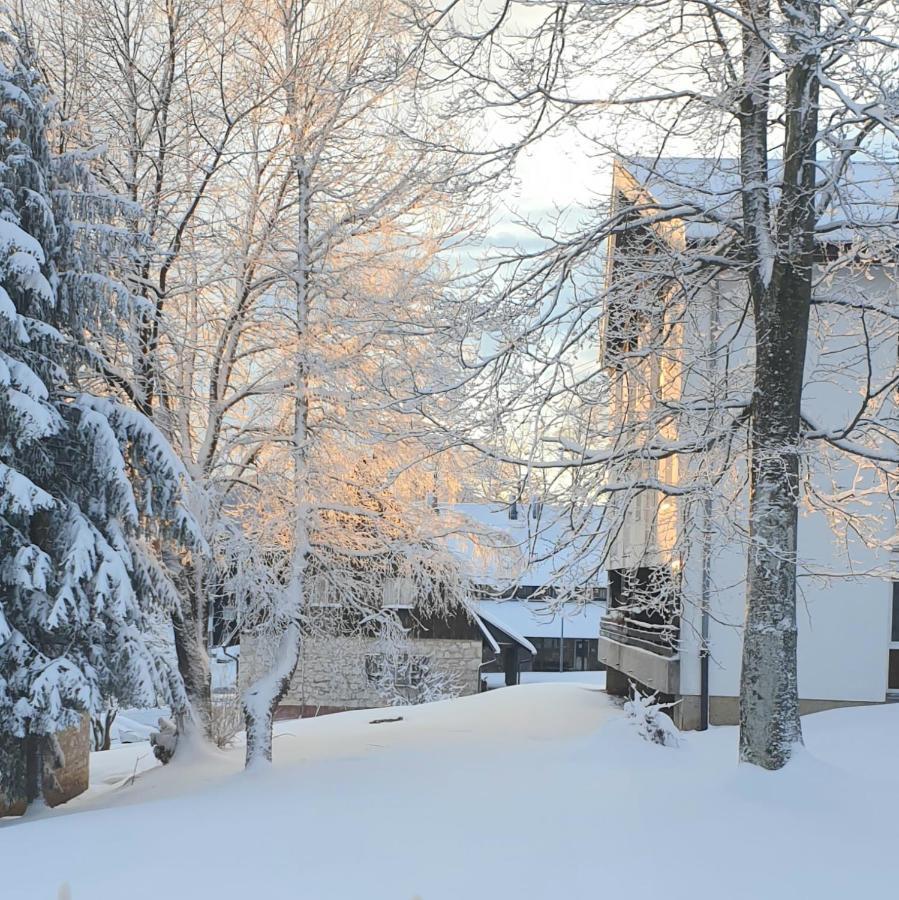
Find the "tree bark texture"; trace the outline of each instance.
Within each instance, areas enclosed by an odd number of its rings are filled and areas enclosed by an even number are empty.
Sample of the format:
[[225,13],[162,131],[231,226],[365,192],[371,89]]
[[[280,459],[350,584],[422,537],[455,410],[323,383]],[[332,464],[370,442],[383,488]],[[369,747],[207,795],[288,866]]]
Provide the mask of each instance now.
[[[767,148],[769,61],[767,32],[771,14],[766,2],[750,2],[756,27],[744,31],[744,98],[741,108],[741,163],[745,245],[756,334],[755,376],[751,425],[750,538],[747,571],[747,595],[740,697],[740,759],[770,770],[783,767],[802,738],[798,692],[796,592],[801,408],[815,255],[815,167],[818,106],[819,12],[813,0],[800,0],[786,12],[794,61],[786,74],[784,161],[772,163]],[[779,187],[776,209],[772,210],[771,184],[776,180]],[[775,176],[771,166],[783,166]]]
[[189,587],[179,612],[173,619],[174,640],[179,670],[190,706],[189,710],[175,712],[180,732],[183,728],[186,718],[193,717],[200,726],[204,734],[207,730],[211,706],[211,683],[208,658],[205,639],[205,622],[200,621],[203,604],[198,607]]

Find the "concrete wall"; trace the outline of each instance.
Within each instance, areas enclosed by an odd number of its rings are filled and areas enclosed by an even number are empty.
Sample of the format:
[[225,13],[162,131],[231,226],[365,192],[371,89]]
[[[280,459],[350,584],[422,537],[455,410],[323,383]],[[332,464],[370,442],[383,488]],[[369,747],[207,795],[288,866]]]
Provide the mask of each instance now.
[[[739,701],[737,697],[709,696],[709,721],[711,725],[739,725]],[[672,717],[679,730],[696,730],[700,723],[700,698],[696,696],[683,696],[672,712]],[[814,713],[847,706],[869,705],[860,701],[822,700],[802,699],[800,703],[800,715],[804,716]]]
[[[824,512],[804,503],[800,513],[798,550],[797,607],[799,695],[802,699],[819,701],[882,702],[886,693],[892,590],[889,553],[836,523]],[[717,530],[710,545],[710,695],[735,698],[739,692],[745,600],[747,491],[743,488],[734,491],[729,501],[719,497],[713,510],[714,526]],[[700,682],[701,587],[703,546],[695,519],[691,535],[686,528],[682,542],[682,617],[680,641],[681,693],[698,695]],[[821,463],[822,473],[812,461],[808,476],[822,491],[831,489],[823,481],[838,478],[838,471]],[[730,476],[734,485],[745,484],[745,465],[734,466]],[[893,514],[884,498],[877,518],[888,518]],[[858,476],[854,470],[846,473],[847,486]]]
[[[282,705],[307,708],[350,709],[372,708],[384,705],[386,698],[380,695],[366,674],[366,656],[379,652],[375,640],[349,637],[308,639],[304,641],[300,661]],[[477,693],[482,647],[481,641],[449,639],[409,639],[405,646],[411,656],[428,658],[432,670],[451,678],[459,696]],[[256,639],[244,635],[241,641],[241,660],[240,681],[242,690],[261,669]],[[412,698],[414,689],[405,691]]]
[[[638,647],[622,644],[600,636],[598,643],[598,657],[608,670],[624,674],[652,691],[670,695],[678,693],[680,680],[679,676],[680,662],[678,658],[670,658]],[[619,693],[613,689],[609,693]],[[607,679],[607,691],[609,686]]]
[[[878,702],[886,698],[891,585],[884,578],[834,578],[822,583],[810,578],[799,579],[798,642],[799,695],[802,699]],[[741,578],[734,586],[713,596],[713,617],[710,623],[710,693],[719,696],[738,696],[742,647],[742,618],[745,601],[743,584]],[[687,604],[684,611],[681,645],[681,693],[698,694],[700,681],[699,642],[700,613],[696,604]]]

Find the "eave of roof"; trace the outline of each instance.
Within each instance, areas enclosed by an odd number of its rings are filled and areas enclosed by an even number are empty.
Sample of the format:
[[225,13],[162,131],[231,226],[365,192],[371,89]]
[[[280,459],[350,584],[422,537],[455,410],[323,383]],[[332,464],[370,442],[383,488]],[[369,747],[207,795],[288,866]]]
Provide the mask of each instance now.
[[[613,171],[613,191],[623,193],[632,204],[647,208],[640,213],[646,217],[670,216],[662,226],[690,243],[708,241],[720,234],[722,223],[729,220],[737,224],[741,216],[740,187],[738,161],[730,158],[674,157],[634,157],[617,159]],[[838,184],[834,203],[820,214],[816,238],[821,245],[847,245],[861,234],[899,233],[899,177],[888,165],[877,161],[858,161],[849,164]],[[773,160],[772,165],[772,187],[776,189],[778,162]]]
[[[513,641],[534,655],[537,655],[537,649],[532,643],[493,614],[479,609],[476,614],[478,618],[485,621],[509,636]],[[495,652],[499,653],[499,647],[496,646]]]

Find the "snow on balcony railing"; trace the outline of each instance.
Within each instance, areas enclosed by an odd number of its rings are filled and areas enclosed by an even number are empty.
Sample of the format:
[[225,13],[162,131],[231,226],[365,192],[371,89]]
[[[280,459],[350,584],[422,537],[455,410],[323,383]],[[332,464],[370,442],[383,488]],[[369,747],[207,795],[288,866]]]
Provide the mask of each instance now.
[[677,635],[673,628],[657,629],[621,621],[615,621],[605,618],[600,625],[600,636],[619,643],[637,647],[662,656],[671,657],[677,656]]

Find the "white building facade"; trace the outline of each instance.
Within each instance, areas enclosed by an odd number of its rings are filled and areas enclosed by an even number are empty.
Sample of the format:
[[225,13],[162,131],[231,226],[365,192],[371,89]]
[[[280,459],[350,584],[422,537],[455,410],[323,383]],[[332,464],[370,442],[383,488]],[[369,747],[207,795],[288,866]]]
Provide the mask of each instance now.
[[[647,223],[639,240],[610,242],[607,278],[637,278],[643,259],[658,302],[656,310],[644,299],[605,310],[603,359],[615,394],[614,412],[636,447],[618,473],[638,484],[612,501],[617,516],[609,547],[610,613],[602,627],[598,657],[609,667],[608,690],[624,694],[632,683],[677,701],[673,717],[682,728],[698,727],[705,704],[712,724],[737,723],[748,539],[748,439],[741,413],[751,401],[753,329],[746,284],[737,267],[721,266],[688,290],[665,288],[662,271],[673,260],[699,256],[697,248],[714,245],[715,226],[706,221],[668,219],[663,228]],[[899,594],[895,589],[897,517],[894,473],[885,461],[896,446],[896,384],[899,317],[895,257],[852,257],[852,241],[835,220],[829,236],[822,240],[806,365],[803,411],[808,438],[803,442],[798,553],[798,672],[802,713],[848,704],[883,702],[899,684]],[[723,218],[733,200],[726,161],[665,160],[616,166],[613,189],[616,203],[657,210],[681,203],[695,210],[690,196],[712,197]],[[856,203],[860,210],[881,209],[891,187],[879,175],[860,171],[855,176],[871,183],[872,204]]]

